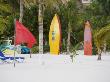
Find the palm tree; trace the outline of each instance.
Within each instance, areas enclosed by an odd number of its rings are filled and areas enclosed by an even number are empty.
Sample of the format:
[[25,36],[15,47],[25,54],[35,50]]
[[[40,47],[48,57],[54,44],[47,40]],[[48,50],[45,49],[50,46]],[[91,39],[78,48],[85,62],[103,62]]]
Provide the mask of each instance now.
[[107,42],[109,42],[110,38],[109,40],[110,34],[110,24],[104,27],[99,30],[100,29],[96,30],[95,29],[94,36],[94,42],[97,48],[98,56],[98,60],[101,60],[101,56],[102,50],[104,47],[105,42],[109,41]]
[[39,53],[42,54],[43,54],[43,0],[39,0],[39,11],[38,16],[39,28]]
[[70,54],[70,44],[71,46],[70,42],[71,30],[71,26],[69,21],[68,26],[68,31],[67,44],[67,54]]
[[23,16],[23,6],[24,0],[20,0],[20,13],[19,22],[23,23],[22,22]]
[[71,41],[70,43],[71,37],[71,33],[73,29],[73,26],[75,29],[77,18],[77,14],[78,10],[77,12],[76,2],[71,0],[66,4],[67,8],[67,12],[66,10],[67,14],[68,22],[68,26],[67,30],[68,28],[67,33],[68,31],[67,35],[68,33],[67,42],[67,54],[70,54],[70,49]]

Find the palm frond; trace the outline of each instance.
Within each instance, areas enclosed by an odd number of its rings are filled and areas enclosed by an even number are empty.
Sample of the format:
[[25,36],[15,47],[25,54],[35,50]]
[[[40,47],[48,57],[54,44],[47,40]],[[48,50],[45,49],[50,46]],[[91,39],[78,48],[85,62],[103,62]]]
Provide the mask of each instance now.
[[12,7],[8,4],[0,3],[0,8],[1,14],[3,12],[7,13],[11,13],[12,11]]
[[110,24],[108,24],[108,25],[100,29],[95,30],[94,33],[94,41],[97,48],[100,48],[102,45],[103,47],[104,41],[110,40],[108,36],[109,36],[110,32]]

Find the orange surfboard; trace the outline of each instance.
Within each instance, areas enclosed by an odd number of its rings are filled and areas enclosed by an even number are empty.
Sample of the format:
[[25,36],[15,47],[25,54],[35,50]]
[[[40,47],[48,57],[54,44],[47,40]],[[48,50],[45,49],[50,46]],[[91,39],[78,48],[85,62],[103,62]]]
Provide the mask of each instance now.
[[50,53],[51,54],[58,55],[60,51],[61,39],[61,27],[59,18],[57,14],[54,15],[56,16],[54,16],[50,26],[49,37]]

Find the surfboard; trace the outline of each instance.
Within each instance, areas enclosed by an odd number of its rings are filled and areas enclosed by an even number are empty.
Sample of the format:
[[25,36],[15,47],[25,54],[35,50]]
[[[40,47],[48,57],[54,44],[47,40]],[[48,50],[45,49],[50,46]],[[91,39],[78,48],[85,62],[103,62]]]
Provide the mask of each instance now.
[[57,14],[56,13],[52,20],[50,27],[49,36],[49,42],[50,50],[50,54],[58,55],[60,51],[61,39],[61,27],[59,18]]
[[85,24],[84,37],[84,55],[92,55],[92,39],[91,26],[88,20]]

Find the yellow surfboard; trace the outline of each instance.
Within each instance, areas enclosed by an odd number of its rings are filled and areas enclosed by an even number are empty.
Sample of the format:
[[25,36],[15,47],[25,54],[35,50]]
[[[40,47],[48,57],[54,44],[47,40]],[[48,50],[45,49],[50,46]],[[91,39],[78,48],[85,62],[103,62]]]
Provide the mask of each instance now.
[[50,53],[51,54],[58,55],[60,51],[61,39],[61,27],[58,15],[56,13],[55,16],[54,16],[50,26],[49,37]]

